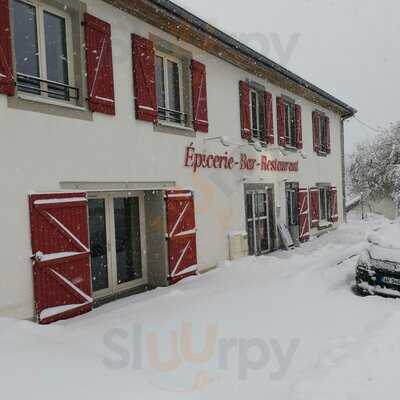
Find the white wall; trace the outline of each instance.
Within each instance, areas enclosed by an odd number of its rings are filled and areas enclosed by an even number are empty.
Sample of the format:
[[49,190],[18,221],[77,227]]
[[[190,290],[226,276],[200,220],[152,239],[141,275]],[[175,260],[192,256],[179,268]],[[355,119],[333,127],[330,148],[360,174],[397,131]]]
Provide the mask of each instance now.
[[[52,191],[60,189],[60,181],[176,181],[179,186],[195,189],[198,232],[198,254],[200,268],[205,269],[228,257],[227,232],[234,230],[245,230],[243,177],[247,175],[249,183],[274,183],[277,191],[283,191],[283,179],[299,182],[301,187],[313,186],[318,182],[331,183],[339,188],[339,215],[342,216],[341,150],[340,145],[340,117],[323,109],[331,119],[332,154],[325,158],[315,156],[312,145],[312,112],[316,105],[274,86],[170,36],[98,0],[87,0],[88,12],[112,24],[117,117],[94,114],[94,121],[83,121],[8,108],[6,96],[0,96],[0,116],[1,124],[0,147],[2,194],[2,206],[0,210],[0,234],[2,245],[0,276],[0,314],[28,318],[33,316],[33,304],[29,223],[27,196],[30,191]],[[183,166],[185,147],[193,141],[198,150],[203,150],[203,137],[228,136],[235,142],[241,142],[238,82],[242,79],[251,79],[264,85],[274,94],[274,114],[276,96],[286,93],[302,105],[304,150],[308,157],[305,161],[296,153],[288,156],[285,160],[300,160],[300,173],[282,173],[226,171],[200,171],[196,174]],[[148,36],[150,31],[192,52],[196,59],[206,64],[207,68],[210,131],[208,135],[199,133],[195,140],[182,136],[153,132],[153,125],[135,120],[134,113],[130,33]],[[217,143],[207,143],[207,153],[226,151]],[[230,152],[244,152],[259,157],[254,151],[244,147],[240,150],[229,149]],[[276,153],[269,156],[275,159]],[[274,120],[276,132],[276,114]]]

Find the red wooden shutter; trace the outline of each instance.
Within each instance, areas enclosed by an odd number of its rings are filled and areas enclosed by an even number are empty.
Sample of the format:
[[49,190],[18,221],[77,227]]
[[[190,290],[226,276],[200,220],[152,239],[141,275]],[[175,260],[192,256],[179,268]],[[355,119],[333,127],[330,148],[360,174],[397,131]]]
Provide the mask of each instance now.
[[250,140],[252,136],[250,126],[250,89],[248,83],[244,81],[240,81],[240,97],[241,119],[241,135],[243,139]]
[[38,319],[41,324],[46,324],[60,320],[70,318],[88,312],[92,309],[90,258],[87,201],[85,193],[63,193],[61,194],[47,194],[33,195],[29,198],[30,212],[33,270],[35,301]]
[[137,35],[132,35],[133,70],[134,84],[135,106],[136,119],[148,122],[156,122],[158,114],[157,107],[156,87],[155,76],[155,54],[153,42]]
[[303,149],[303,144],[302,125],[302,109],[300,105],[296,103],[295,107],[295,111],[296,129],[296,144],[298,149]]
[[339,220],[338,209],[338,194],[337,189],[336,187],[332,187],[330,188],[331,204],[331,221],[335,223],[337,223]]
[[197,274],[197,260],[196,231],[195,212],[193,192],[185,190],[177,190],[166,192],[166,198],[168,241],[169,261],[169,281],[173,284],[186,277]]
[[273,123],[273,105],[272,94],[268,92],[264,92],[265,108],[265,116],[266,138],[266,142],[269,144],[274,144],[275,140],[274,136]]
[[0,0],[0,93],[8,95],[15,95],[15,81],[13,75],[13,65],[11,43],[10,16],[9,4],[9,0]]
[[115,115],[115,104],[114,85],[113,66],[111,36],[111,25],[89,14],[85,14],[85,27],[86,47],[87,67],[88,97],[89,107],[91,111],[112,115]]
[[310,189],[310,198],[311,218],[311,226],[312,228],[319,227],[320,218],[319,199],[319,193],[320,193],[318,188],[314,188]]
[[284,98],[282,97],[277,97],[277,112],[278,134],[278,141],[280,146],[285,146],[286,144],[286,132],[285,105]]
[[330,118],[328,117],[326,117],[326,142],[326,150],[327,154],[330,154],[331,152],[331,141],[330,124]]
[[304,188],[300,188],[298,197],[299,205],[299,225],[300,233],[299,237],[301,242],[305,242],[309,240],[310,236],[309,216],[308,197],[308,190]]
[[313,145],[314,151],[318,153],[320,150],[320,145],[319,141],[320,135],[320,117],[318,112],[314,111],[312,114],[313,135]]
[[209,128],[208,115],[207,88],[206,70],[206,66],[198,61],[192,60],[191,66],[192,74],[192,86],[194,129],[200,132],[207,133]]

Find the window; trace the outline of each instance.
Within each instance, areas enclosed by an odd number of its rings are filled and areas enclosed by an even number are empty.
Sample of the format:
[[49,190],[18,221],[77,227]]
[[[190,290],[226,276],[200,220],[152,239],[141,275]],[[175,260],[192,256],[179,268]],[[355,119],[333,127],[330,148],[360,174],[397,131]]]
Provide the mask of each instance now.
[[261,97],[263,93],[260,92],[254,89],[250,89],[250,117],[251,125],[252,139],[261,141],[265,141],[264,129],[264,114],[265,116],[264,103]]
[[319,131],[320,132],[319,139],[320,150],[322,153],[326,153],[327,151],[327,129],[326,118],[324,115],[320,115],[319,122],[320,122]]
[[289,100],[285,99],[285,126],[286,130],[285,133],[286,145],[290,147],[297,147],[296,127],[295,104],[295,103]]
[[180,60],[169,55],[157,54],[155,63],[156,65],[156,88],[157,98],[158,116],[159,120],[183,125],[187,123],[187,115],[183,111],[183,96],[182,73],[182,65]]
[[313,119],[313,133],[314,151],[320,155],[327,155],[331,153],[330,123],[330,119],[322,112],[318,111],[314,111],[312,115]]
[[70,15],[58,9],[46,5],[38,1],[12,0],[17,79],[17,87],[19,91],[58,100],[69,101],[79,99],[79,90],[73,87],[74,81],[71,20]]
[[290,187],[288,187],[286,192],[287,198],[287,216],[288,226],[297,226],[298,224],[298,205],[297,194],[298,190]]
[[329,188],[325,187],[321,188],[320,189],[320,221],[324,222],[328,222],[329,221],[331,216],[330,213],[331,213],[330,194]]

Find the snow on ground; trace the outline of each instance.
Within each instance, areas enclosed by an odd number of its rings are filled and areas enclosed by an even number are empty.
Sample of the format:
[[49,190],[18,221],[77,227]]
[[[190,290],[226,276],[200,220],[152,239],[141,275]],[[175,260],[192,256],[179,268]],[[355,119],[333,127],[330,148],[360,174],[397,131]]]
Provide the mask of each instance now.
[[246,259],[221,265],[217,270],[197,278],[187,280],[173,287],[160,289],[109,304],[85,316],[45,327],[22,321],[0,319],[0,394],[6,399],[159,399],[233,399],[342,400],[375,399],[379,396],[397,396],[398,361],[400,357],[400,300],[375,297],[362,298],[353,294],[355,256],[365,248],[367,234],[389,223],[377,217],[367,222],[352,220],[350,224],[311,242],[292,252],[277,252],[270,256]]

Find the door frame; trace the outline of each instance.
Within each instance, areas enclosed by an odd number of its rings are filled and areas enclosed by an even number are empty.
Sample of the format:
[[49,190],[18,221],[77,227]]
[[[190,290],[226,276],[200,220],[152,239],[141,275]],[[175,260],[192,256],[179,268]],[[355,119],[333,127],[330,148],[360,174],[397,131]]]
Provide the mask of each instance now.
[[[264,255],[272,252],[275,248],[275,237],[272,236],[271,228],[276,229],[275,224],[276,219],[275,217],[274,194],[274,187],[272,184],[270,185],[249,184],[245,186],[244,194],[246,215],[245,214],[246,222],[246,230],[248,229],[248,225],[249,219],[247,213],[247,197],[250,193],[252,196],[253,224],[254,248],[254,252],[256,256],[260,255]],[[265,194],[266,198],[266,204],[267,216],[262,218],[267,220],[268,248],[267,250],[260,251],[259,241],[257,237],[256,231],[256,221],[261,219],[257,218],[256,217],[255,207],[256,209],[255,195],[260,193]],[[270,226],[272,220],[273,224],[273,227]]]
[[[300,229],[299,198],[299,190],[300,186],[298,182],[286,182],[285,187],[285,197],[286,217],[286,221],[288,229],[296,246],[299,246],[300,242]],[[290,205],[295,207],[296,225],[290,224],[288,211],[288,207],[289,199],[288,194],[289,192],[294,193],[295,197],[294,198],[294,204]]]
[[[144,191],[107,191],[101,192],[88,192],[88,202],[92,199],[105,199],[107,250],[108,276],[109,287],[105,289],[93,292],[94,299],[99,299],[124,292],[147,284],[148,282],[148,272],[146,240],[146,223],[145,212]],[[115,233],[114,204],[112,199],[119,198],[132,198],[136,196],[139,200],[140,233],[141,243],[141,256],[142,272],[143,278],[118,285]],[[89,226],[89,238],[90,236],[90,224]]]

